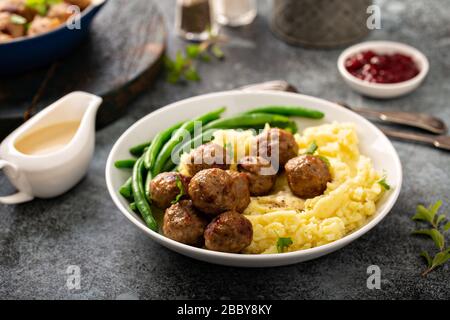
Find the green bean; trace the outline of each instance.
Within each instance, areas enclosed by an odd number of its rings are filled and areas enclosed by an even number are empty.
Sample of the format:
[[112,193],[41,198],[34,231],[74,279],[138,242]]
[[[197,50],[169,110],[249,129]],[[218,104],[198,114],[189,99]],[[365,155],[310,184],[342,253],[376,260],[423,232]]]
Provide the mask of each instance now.
[[126,159],[124,160],[119,160],[114,163],[115,167],[119,169],[132,168],[133,168],[136,161],[135,159]]
[[145,167],[142,158],[139,158],[136,163],[133,169],[132,182],[132,189],[135,202],[136,206],[147,226],[152,230],[156,232],[158,231],[158,226],[156,221],[152,213],[150,205],[146,197],[144,189],[143,174]]
[[132,179],[131,177],[120,187],[119,192],[123,197],[130,201],[131,200],[133,200],[132,187],[131,188],[132,183]]
[[130,154],[131,154],[134,156],[139,157],[144,153],[145,149],[149,147],[151,144],[151,142],[147,142],[140,144],[132,147],[132,148],[129,149]]
[[155,161],[158,154],[165,143],[169,140],[171,136],[174,131],[180,128],[183,122],[181,122],[165,130],[160,132],[155,136],[151,145],[144,154],[144,161],[145,167],[150,171],[153,166]]
[[196,122],[200,122],[204,125],[219,118],[226,108],[224,107],[218,109],[211,112],[207,113],[192,120],[185,122],[179,129],[175,131],[171,138],[164,146],[158,155],[154,165],[152,169],[152,174],[155,176],[160,173],[167,161],[171,156],[173,149],[179,144],[183,137],[186,131],[192,133],[194,130]]
[[245,114],[264,113],[283,115],[288,116],[295,116],[314,119],[321,119],[324,117],[324,113],[320,111],[299,106],[292,106],[273,105],[265,106],[255,108],[243,113]]
[[174,170],[176,166],[173,162],[169,159],[165,165],[164,166],[162,170],[162,172],[170,172]]
[[147,175],[145,180],[145,184],[144,188],[145,194],[148,200],[151,201],[150,184],[153,177],[150,170],[149,172],[148,170]]
[[[174,152],[178,153],[178,157],[180,157],[183,152],[186,151],[190,150],[195,146],[203,144],[203,143],[211,141],[211,139],[209,140],[205,140],[206,136],[212,138],[212,134],[219,129],[208,129],[210,130],[203,131],[203,132],[192,139],[188,141],[183,144],[179,144],[174,148]],[[162,170],[162,172],[168,172],[173,171],[173,170],[176,166],[170,158],[165,164]]]
[[285,126],[293,122],[287,117],[279,115],[268,114],[262,113],[255,113],[253,114],[241,114],[233,117],[215,120],[203,127],[203,130],[206,130],[214,128],[229,129],[248,127],[252,127],[263,126],[267,123],[271,125],[283,125]]
[[288,124],[288,125],[283,128],[287,130],[288,131],[289,131],[294,134],[297,133],[298,129],[296,122],[292,121]]
[[192,139],[182,144],[177,145],[175,152],[178,152],[178,156],[179,155],[186,150],[186,151],[190,151],[193,147],[201,145],[212,140],[213,134],[214,132],[218,130],[219,129],[210,129],[208,130],[203,130],[201,131],[203,132],[196,136]]

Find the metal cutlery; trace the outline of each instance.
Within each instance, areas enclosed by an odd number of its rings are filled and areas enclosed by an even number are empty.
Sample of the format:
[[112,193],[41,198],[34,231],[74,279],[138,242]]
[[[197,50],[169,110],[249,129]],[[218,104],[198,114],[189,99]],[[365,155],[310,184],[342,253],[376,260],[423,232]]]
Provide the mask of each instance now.
[[[433,116],[421,113],[394,111],[381,111],[363,108],[354,108],[345,103],[337,103],[340,105],[367,118],[381,121],[385,123],[399,124],[415,128],[418,128],[441,135],[435,135],[396,130],[379,127],[380,130],[389,137],[403,140],[428,144],[437,148],[450,151],[450,136],[442,135],[447,132],[447,125],[440,119]],[[298,93],[296,87],[283,80],[277,80],[249,85],[239,88],[243,90],[247,91],[266,90],[284,91]]]
[[386,135],[392,138],[408,141],[424,143],[432,145],[437,148],[450,151],[450,136],[446,135],[435,135],[415,133],[413,132],[395,130],[384,128],[379,127],[380,130]]
[[433,116],[427,114],[410,112],[394,111],[383,111],[375,110],[364,108],[358,108],[352,107],[345,103],[339,102],[339,104],[367,118],[381,121],[386,123],[390,123],[404,125],[421,129],[437,134],[443,134],[447,132],[447,127],[445,123],[440,119]]
[[249,91],[267,90],[282,91],[297,93],[299,93],[298,92],[297,88],[287,82],[283,80],[273,80],[275,81],[270,81],[259,83],[247,85],[239,88],[240,90]]

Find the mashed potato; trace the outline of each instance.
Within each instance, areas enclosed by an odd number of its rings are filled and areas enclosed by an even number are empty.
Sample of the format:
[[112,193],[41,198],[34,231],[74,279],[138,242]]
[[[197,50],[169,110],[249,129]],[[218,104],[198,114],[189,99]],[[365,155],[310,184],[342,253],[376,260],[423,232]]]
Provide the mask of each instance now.
[[[302,135],[296,134],[295,138],[299,146],[299,154],[304,154],[309,145],[314,141],[318,147],[317,154],[327,158],[329,162],[332,179],[323,195],[305,201],[293,195],[288,186],[284,175],[279,176],[273,192],[269,196],[252,197],[251,202],[244,213],[251,222],[254,230],[253,240],[250,246],[245,249],[245,253],[259,254],[264,253],[277,253],[277,241],[279,237],[289,237],[294,242],[285,251],[294,251],[306,249],[332,242],[363,226],[376,211],[376,202],[382,195],[384,190],[378,182],[383,176],[373,168],[371,160],[359,153],[356,131],[353,124],[343,123],[333,123],[305,129]],[[250,131],[239,132],[232,130],[221,130],[216,133],[213,141],[221,145],[232,144],[235,151],[235,160],[244,153],[248,152],[252,135]],[[183,171],[182,164],[179,169]]]

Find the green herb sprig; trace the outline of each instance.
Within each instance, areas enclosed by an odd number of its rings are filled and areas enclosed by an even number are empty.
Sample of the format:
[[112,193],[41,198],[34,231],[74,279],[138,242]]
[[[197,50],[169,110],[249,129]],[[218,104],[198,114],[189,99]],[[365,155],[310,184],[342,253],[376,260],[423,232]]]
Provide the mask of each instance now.
[[450,260],[450,248],[446,247],[445,235],[450,229],[450,222],[448,222],[445,214],[437,214],[443,202],[440,200],[435,203],[427,207],[420,205],[417,206],[416,213],[412,218],[413,220],[427,223],[432,228],[424,229],[420,229],[413,231],[413,234],[418,235],[423,235],[429,237],[434,243],[438,250],[438,251],[432,258],[427,251],[423,251],[420,255],[426,260],[427,265],[427,269],[423,271],[422,276],[425,276],[434,270],[438,267],[443,265]]
[[197,70],[197,66],[198,62],[209,62],[213,56],[214,57],[221,61],[225,56],[218,44],[225,41],[225,39],[217,35],[210,34],[208,40],[197,44],[190,44],[185,47],[184,54],[181,50],[176,53],[175,59],[165,56],[164,61],[164,65],[167,72],[166,80],[170,83],[174,84],[189,81],[200,81],[201,77]]
[[285,252],[285,248],[286,249],[293,244],[293,242],[292,238],[288,237],[279,237],[277,241],[277,249],[278,253],[282,253]]
[[35,10],[39,15],[44,16],[46,15],[49,8],[49,6],[62,2],[62,0],[26,0],[24,5],[28,8]]
[[234,158],[234,150],[233,146],[231,142],[227,142],[229,143],[225,143],[223,147],[229,158],[232,159]]
[[318,147],[316,141],[313,141],[308,147],[305,153],[305,154],[309,155],[312,155],[317,151]]
[[182,182],[179,176],[177,174],[176,179],[176,185],[179,190],[179,192],[176,197],[171,203],[174,204],[178,203],[183,196],[186,195],[186,191]]
[[26,25],[27,21],[24,17],[21,16],[16,14],[12,14],[10,17],[10,21],[14,24],[19,25]]
[[[307,155],[314,155],[318,149],[318,145],[317,145],[316,141],[312,141],[314,142],[311,142],[307,149],[305,153]],[[329,159],[324,156],[319,155],[315,155],[324,162],[327,166],[329,168],[331,167],[331,163],[330,163]]]
[[391,189],[391,187],[387,182],[387,177],[385,176],[380,180],[378,181],[378,185],[379,183],[383,188],[384,189],[387,191]]

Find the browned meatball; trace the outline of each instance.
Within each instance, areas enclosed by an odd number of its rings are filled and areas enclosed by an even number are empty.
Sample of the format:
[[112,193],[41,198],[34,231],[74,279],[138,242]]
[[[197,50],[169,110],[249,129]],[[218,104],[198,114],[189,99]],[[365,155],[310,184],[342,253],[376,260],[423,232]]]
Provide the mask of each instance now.
[[70,4],[78,6],[81,10],[83,10],[89,6],[91,4],[92,0],[64,0]]
[[237,202],[235,210],[239,212],[243,212],[246,209],[250,202],[250,195],[249,180],[245,174],[234,171],[226,171],[232,177],[233,183],[231,192],[233,192]]
[[242,207],[248,200],[247,198],[249,194],[239,194],[239,190],[245,189],[245,182],[242,180],[237,180],[226,171],[217,168],[213,168],[200,171],[192,178],[189,184],[189,195],[191,198],[195,207],[205,213],[214,216],[226,211],[233,210],[242,209]]
[[241,251],[251,243],[253,235],[253,230],[251,222],[244,216],[235,211],[228,211],[218,216],[207,226],[204,234],[205,244],[206,248],[210,250],[233,253],[237,253]]
[[298,155],[298,146],[293,135],[288,131],[277,128],[273,128],[263,132],[254,138],[256,141],[257,155],[265,158],[272,161],[272,164],[276,170],[277,168],[275,163],[272,158],[278,158],[278,162],[280,169],[286,164],[288,160]]
[[226,171],[229,167],[231,162],[229,157],[223,147],[217,144],[212,143],[208,143],[200,146],[193,151],[190,156],[189,162],[186,166],[190,176],[192,176],[201,171],[207,169],[214,168],[218,168]]
[[327,183],[331,181],[331,176],[327,164],[319,158],[311,155],[303,155],[289,160],[285,167],[288,183],[290,188],[295,195],[305,199],[312,198],[321,195],[326,189]]
[[0,12],[6,12],[19,15],[23,17],[28,21],[31,21],[37,13],[36,11],[28,6],[26,6],[26,0],[0,0]]
[[189,178],[184,176],[179,173],[175,172],[166,172],[159,174],[151,180],[150,185],[150,189],[151,199],[153,203],[159,208],[164,209],[170,207],[171,203],[175,200],[177,196],[181,191],[177,185],[177,180],[178,178],[181,182],[185,193],[187,193],[189,182]]
[[4,12],[0,12],[0,32],[3,34],[9,35],[13,38],[22,37],[25,33],[25,27],[23,24],[19,24],[15,23],[12,19],[12,14],[10,13]]
[[12,38],[14,37],[9,36],[11,35],[5,34],[0,32],[0,43],[8,42],[14,39]]
[[200,215],[195,209],[192,204],[192,201],[188,200],[184,200],[173,205],[166,210],[163,223],[163,232],[166,237],[185,244],[192,245],[201,245],[203,242],[203,234],[208,221]]
[[250,194],[254,196],[260,196],[268,194],[273,187],[276,181],[277,175],[276,177],[277,172],[272,168],[270,163],[267,159],[260,157],[250,156],[242,158],[239,162],[238,167],[239,171],[240,171],[246,175],[249,181],[249,186]]
[[63,22],[69,19],[73,12],[70,9],[70,4],[69,4],[65,2],[62,2],[51,5],[47,13],[47,17],[52,18],[56,18]]
[[50,18],[46,17],[36,16],[31,23],[28,30],[28,36],[32,36],[48,32],[60,26],[61,22],[56,18]]

